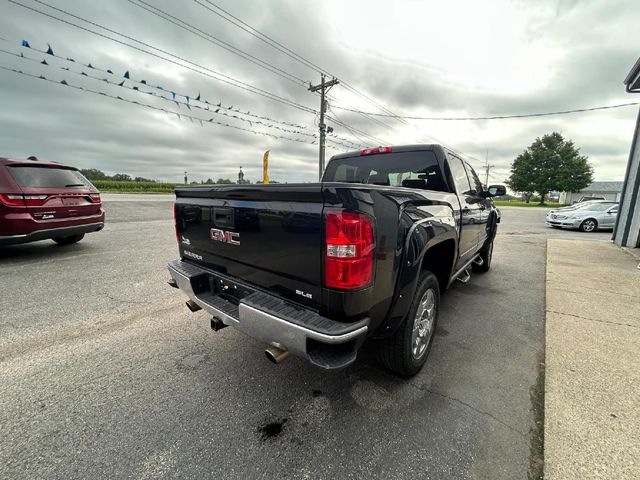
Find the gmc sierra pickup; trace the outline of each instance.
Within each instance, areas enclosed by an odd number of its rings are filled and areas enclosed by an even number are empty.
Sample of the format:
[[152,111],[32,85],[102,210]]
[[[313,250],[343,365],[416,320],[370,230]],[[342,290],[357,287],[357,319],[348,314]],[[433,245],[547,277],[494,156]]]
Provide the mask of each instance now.
[[175,223],[180,259],[168,263],[172,286],[183,290],[189,298],[186,305],[193,311],[203,309],[212,315],[211,326],[216,331],[229,325],[269,345],[265,355],[277,364],[292,352],[325,369],[341,368],[352,363],[365,339],[374,342],[381,365],[404,377],[416,374],[424,364],[433,340],[442,292],[457,278],[466,284],[471,270],[484,273],[490,268],[494,241],[500,216],[490,197],[505,194],[505,188],[499,184],[485,189],[471,166],[454,153],[436,144],[373,148],[332,156],[320,183],[184,187],[176,188]]

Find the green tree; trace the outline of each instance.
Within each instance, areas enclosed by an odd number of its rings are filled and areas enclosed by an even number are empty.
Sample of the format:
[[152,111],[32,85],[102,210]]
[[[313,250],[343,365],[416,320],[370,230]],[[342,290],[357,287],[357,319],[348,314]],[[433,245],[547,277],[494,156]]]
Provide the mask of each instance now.
[[219,178],[215,183],[218,184],[232,184],[235,183],[228,179]]
[[100,170],[93,168],[89,168],[91,169],[80,169],[81,174],[90,180],[105,180],[108,178],[106,174]]
[[540,197],[540,204],[544,204],[545,197],[551,191],[579,192],[593,182],[593,169],[586,156],[582,156],[571,140],[565,140],[560,133],[554,132],[538,138],[522,153],[512,163],[510,179],[506,182],[512,190],[523,193],[527,203],[535,191]]
[[132,179],[130,175],[126,174],[118,173],[120,174],[116,174],[111,177],[113,180],[120,181],[132,181]]

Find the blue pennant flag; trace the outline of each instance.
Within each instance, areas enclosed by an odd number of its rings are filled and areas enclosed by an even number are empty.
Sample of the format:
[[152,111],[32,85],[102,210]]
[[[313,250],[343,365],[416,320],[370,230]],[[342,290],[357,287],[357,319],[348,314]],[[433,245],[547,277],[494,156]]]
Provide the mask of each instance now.
[[187,104],[189,103],[190,96],[189,98],[189,96],[185,96]]
[[94,69],[94,68],[90,62],[88,65],[87,63],[87,67],[90,68]]
[[124,85],[125,81],[123,80],[122,82],[117,85],[120,86],[122,87]]
[[201,96],[200,98],[200,92],[199,92],[197,97],[196,98],[197,101],[200,101]]
[[71,62],[75,62],[75,60],[71,58],[67,57],[66,61],[67,60]]
[[63,79],[60,83],[64,85],[68,85],[68,83],[64,80]]
[[172,97],[175,102],[176,94],[176,93],[172,91],[170,92],[172,95]]
[[50,55],[55,55],[50,45],[51,44],[46,44],[48,45],[48,49],[46,53]]
[[107,71],[107,73],[112,74],[113,74],[113,70],[112,72],[109,68]]
[[159,86],[156,86],[156,88],[160,90],[164,90],[163,87]]
[[141,84],[145,84],[146,85],[147,84],[146,80],[141,80],[140,82]]
[[129,79],[130,78],[129,73],[129,71],[126,71],[123,77],[127,79]]
[[28,42],[29,41],[23,40],[22,39],[21,46],[28,48],[31,48]]
[[46,60],[41,61],[43,62],[39,62],[44,65],[48,65],[48,62],[47,64]]
[[138,90],[140,89],[136,86],[135,86],[131,88],[133,88],[133,90]]

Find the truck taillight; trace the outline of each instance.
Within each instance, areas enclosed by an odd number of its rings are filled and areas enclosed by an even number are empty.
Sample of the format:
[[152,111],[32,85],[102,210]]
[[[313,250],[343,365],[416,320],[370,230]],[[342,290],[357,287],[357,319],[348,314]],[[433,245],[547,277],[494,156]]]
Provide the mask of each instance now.
[[373,231],[373,224],[371,218],[363,214],[330,210],[325,212],[325,279],[324,283],[326,287],[340,289],[355,289],[364,287],[370,284],[372,279],[374,242]]
[[177,212],[177,205],[175,202],[173,208],[173,212],[175,231],[176,239],[178,243],[179,245],[180,243],[180,235],[178,227]]

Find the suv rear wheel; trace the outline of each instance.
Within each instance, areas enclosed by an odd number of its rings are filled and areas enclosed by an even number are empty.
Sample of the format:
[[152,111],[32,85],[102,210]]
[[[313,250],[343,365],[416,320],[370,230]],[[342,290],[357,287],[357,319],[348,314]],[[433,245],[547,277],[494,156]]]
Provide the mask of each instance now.
[[402,324],[393,335],[380,341],[377,347],[377,357],[382,366],[403,377],[409,377],[418,373],[425,363],[430,351],[436,327],[440,301],[440,292],[439,283],[435,275],[428,271],[424,271],[421,275],[412,304]]
[[63,237],[57,237],[53,238],[54,242],[55,242],[60,245],[68,245],[79,242],[84,236],[84,234],[78,234],[74,235],[71,235]]

